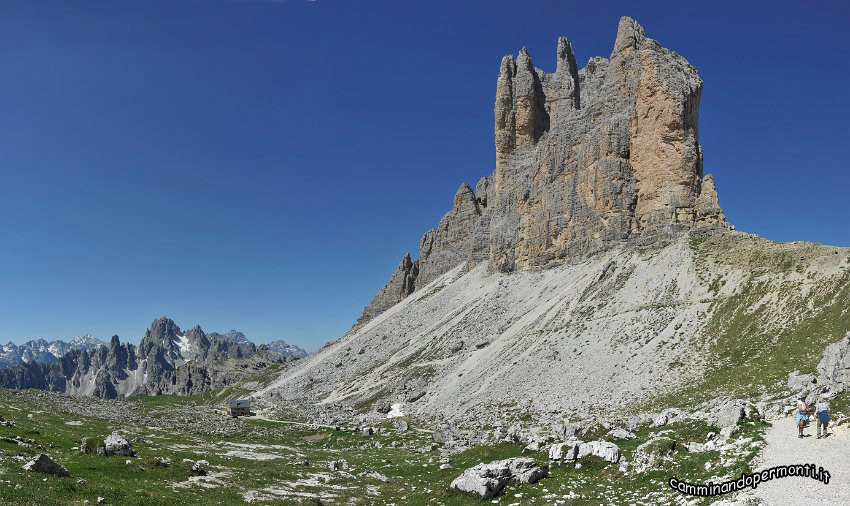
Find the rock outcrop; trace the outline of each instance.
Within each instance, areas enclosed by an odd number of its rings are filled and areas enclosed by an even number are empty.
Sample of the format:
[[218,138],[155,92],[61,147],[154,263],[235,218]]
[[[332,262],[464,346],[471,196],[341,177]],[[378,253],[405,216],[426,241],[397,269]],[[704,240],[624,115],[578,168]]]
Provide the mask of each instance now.
[[625,241],[650,242],[671,238],[696,227],[727,227],[711,175],[703,177],[702,151],[698,139],[698,113],[702,84],[696,70],[683,57],[647,37],[634,19],[621,18],[610,58],[592,58],[582,70],[577,67],[571,43],[563,36],[557,42],[557,67],[552,74],[535,67],[525,47],[516,58],[505,55],[500,64],[494,109],[496,164],[493,174],[482,178],[474,189],[463,183],[455,195],[452,209],[421,238],[419,258],[414,262],[407,254],[388,282],[365,309],[357,324],[366,322],[456,266],[465,264],[467,270],[485,260],[491,270],[508,271],[550,265],[605,250]]
[[842,340],[827,347],[823,357],[817,368],[820,377],[818,383],[822,386],[827,387],[829,391],[835,393],[844,391],[850,389],[850,332],[848,332]]

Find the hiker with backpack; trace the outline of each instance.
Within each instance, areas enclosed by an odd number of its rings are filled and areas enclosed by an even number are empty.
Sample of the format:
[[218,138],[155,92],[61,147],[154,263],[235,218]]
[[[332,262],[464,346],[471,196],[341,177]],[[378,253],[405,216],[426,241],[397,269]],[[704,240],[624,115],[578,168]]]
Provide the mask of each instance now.
[[829,414],[829,404],[826,397],[821,397],[816,405],[815,409],[817,420],[817,439],[821,439],[821,427],[823,427],[823,437],[827,438],[828,424],[830,419]]
[[796,424],[798,428],[798,437],[803,439],[804,435],[803,434],[804,426],[808,419],[807,410],[808,412],[808,405],[806,402],[806,396],[802,394],[797,403],[797,412],[795,418]]

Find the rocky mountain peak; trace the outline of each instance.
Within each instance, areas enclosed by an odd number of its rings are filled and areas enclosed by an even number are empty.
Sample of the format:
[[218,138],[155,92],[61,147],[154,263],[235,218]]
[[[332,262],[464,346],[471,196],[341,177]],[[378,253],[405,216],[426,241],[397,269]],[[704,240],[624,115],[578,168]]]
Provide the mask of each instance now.
[[181,331],[174,321],[166,317],[162,317],[153,321],[145,336],[157,342],[163,342],[172,341],[177,336],[181,334]]
[[404,257],[387,284],[368,305],[357,324],[365,322],[460,264],[468,270],[482,261],[491,269],[506,272],[576,261],[623,244],[669,241],[696,228],[709,227],[719,230],[729,228],[718,201],[713,177],[703,177],[702,149],[698,141],[698,113],[702,84],[696,69],[681,56],[648,37],[637,21],[624,16],[619,22],[610,58],[593,57],[584,68],[578,69],[572,44],[565,36],[557,40],[557,66],[552,74],[535,67],[527,48],[501,59],[497,78],[494,117],[496,164],[493,174],[482,178],[474,188],[464,183],[455,194],[450,211],[421,238],[419,259]]
[[617,54],[626,49],[636,50],[640,47],[646,38],[644,30],[635,20],[627,16],[622,16],[619,21],[612,57]]

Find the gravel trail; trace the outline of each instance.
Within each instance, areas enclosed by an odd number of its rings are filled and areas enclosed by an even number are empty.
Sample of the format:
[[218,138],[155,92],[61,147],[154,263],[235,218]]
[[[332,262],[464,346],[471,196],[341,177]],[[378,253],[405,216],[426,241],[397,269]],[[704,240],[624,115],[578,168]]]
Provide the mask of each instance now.
[[829,483],[825,484],[810,478],[787,477],[773,480],[758,486],[756,495],[765,505],[799,505],[850,504],[850,429],[846,426],[831,428],[829,437],[822,439],[816,439],[816,430],[813,424],[805,429],[806,438],[798,439],[793,417],[775,421],[766,435],[767,444],[763,452],[760,462],[756,469],[761,470],[780,465],[812,463],[827,470],[831,476]]

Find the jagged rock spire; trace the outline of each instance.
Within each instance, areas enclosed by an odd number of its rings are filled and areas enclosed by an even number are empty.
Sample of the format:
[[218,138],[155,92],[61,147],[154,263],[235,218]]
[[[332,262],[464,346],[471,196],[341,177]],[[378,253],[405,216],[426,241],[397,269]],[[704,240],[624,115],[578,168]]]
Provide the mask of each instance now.
[[515,60],[508,55],[502,59],[497,85],[497,99],[494,109],[496,126],[495,131],[497,153],[508,153],[518,148],[531,147],[549,126],[549,118],[545,108],[545,100],[540,79],[527,50],[524,46]]
[[627,16],[620,17],[617,34],[612,55],[612,59],[615,54],[619,53],[625,49],[637,49],[643,42],[646,38],[643,28],[633,19]]
[[[493,174],[482,179],[474,193],[466,184],[456,193],[452,208],[435,228],[422,235],[415,288],[419,289],[444,273],[465,263],[467,269],[484,259],[490,269],[503,271],[544,266],[602,251],[626,242],[669,240],[697,226],[725,226],[710,177],[702,180],[702,151],[698,139],[698,113],[702,84],[695,68],[682,57],[646,36],[641,25],[625,16],[619,22],[611,58],[592,57],[586,67],[578,70],[571,42],[564,36],[557,40],[557,66],[552,74],[535,68],[526,47],[515,57],[505,56],[500,63],[494,109],[496,164]],[[398,272],[364,312],[366,319],[397,302],[404,275]]]

